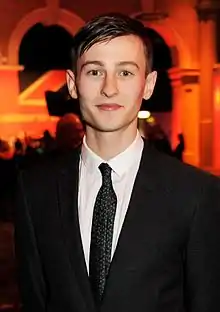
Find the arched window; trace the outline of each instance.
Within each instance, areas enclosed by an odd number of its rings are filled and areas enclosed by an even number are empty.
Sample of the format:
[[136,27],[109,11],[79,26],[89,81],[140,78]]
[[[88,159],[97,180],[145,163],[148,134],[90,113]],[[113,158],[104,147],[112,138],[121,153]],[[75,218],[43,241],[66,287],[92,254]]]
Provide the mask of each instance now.
[[20,91],[22,91],[26,88],[44,73],[50,70],[57,69],[67,69],[70,65],[70,58],[71,36],[65,29],[57,25],[48,26],[38,23],[31,28],[24,36],[21,43],[19,53],[19,64],[24,65],[24,71],[20,72],[19,76],[20,82]]
[[172,65],[172,60],[171,53],[170,49],[162,37],[154,30],[150,28],[146,28],[146,35],[150,40],[152,45],[153,51],[153,70],[156,70],[158,73],[158,77],[155,89],[152,96],[149,100],[143,100],[141,110],[147,110],[153,112],[167,112],[172,110],[172,89],[170,81],[167,70],[171,68],[173,64]]

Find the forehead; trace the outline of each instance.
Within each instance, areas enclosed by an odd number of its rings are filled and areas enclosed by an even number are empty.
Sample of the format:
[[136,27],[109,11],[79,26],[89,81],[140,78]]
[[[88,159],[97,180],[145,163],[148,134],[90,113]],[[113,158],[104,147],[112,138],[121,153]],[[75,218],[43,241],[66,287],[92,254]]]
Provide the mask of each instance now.
[[94,44],[93,46],[80,57],[79,62],[83,62],[93,60],[107,62],[115,62],[115,63],[123,61],[135,61],[141,65],[145,65],[146,59],[144,45],[140,38],[136,36],[132,35],[125,36],[117,37],[108,41],[106,41]]

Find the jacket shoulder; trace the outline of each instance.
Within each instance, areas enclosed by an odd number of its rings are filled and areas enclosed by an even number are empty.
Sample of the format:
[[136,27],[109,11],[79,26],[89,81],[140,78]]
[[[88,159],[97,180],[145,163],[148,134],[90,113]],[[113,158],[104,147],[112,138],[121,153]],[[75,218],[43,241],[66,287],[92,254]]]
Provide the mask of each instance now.
[[67,153],[61,153],[55,152],[41,157],[33,163],[29,163],[25,165],[18,171],[18,175],[20,179],[27,187],[33,185],[39,188],[48,183],[56,177],[59,172],[68,168],[69,167],[73,166],[78,163],[79,157],[79,149],[77,149]]
[[152,148],[146,148],[144,153],[145,163],[145,173],[147,177],[149,170],[150,174],[153,180],[157,181],[157,183],[165,187],[174,189],[180,188],[183,190],[190,192],[197,189],[205,189],[206,186],[211,185],[220,185],[220,178],[212,174],[192,165],[185,163],[180,161],[174,157],[167,155]]

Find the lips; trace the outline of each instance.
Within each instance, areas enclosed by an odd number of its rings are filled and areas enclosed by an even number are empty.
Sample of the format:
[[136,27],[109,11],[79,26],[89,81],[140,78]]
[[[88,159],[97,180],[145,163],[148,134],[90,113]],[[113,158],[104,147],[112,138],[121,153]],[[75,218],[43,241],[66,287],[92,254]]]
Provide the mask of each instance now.
[[109,103],[111,104],[101,104],[96,106],[101,110],[108,111],[112,111],[117,110],[121,108],[122,108],[122,106],[118,104],[114,103]]

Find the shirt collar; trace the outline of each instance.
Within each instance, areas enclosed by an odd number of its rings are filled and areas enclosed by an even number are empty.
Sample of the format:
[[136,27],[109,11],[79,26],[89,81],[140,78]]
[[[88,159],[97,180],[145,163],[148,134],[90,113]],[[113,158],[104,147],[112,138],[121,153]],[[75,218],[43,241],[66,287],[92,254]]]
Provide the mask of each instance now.
[[85,166],[90,173],[96,172],[97,171],[100,164],[104,162],[108,163],[109,165],[116,174],[120,177],[126,172],[129,171],[130,167],[137,161],[141,158],[144,143],[138,130],[135,140],[132,143],[126,150],[112,158],[108,161],[107,162],[100,157],[91,150],[88,146],[86,142],[86,137],[84,136],[83,140],[81,156],[83,162]]

